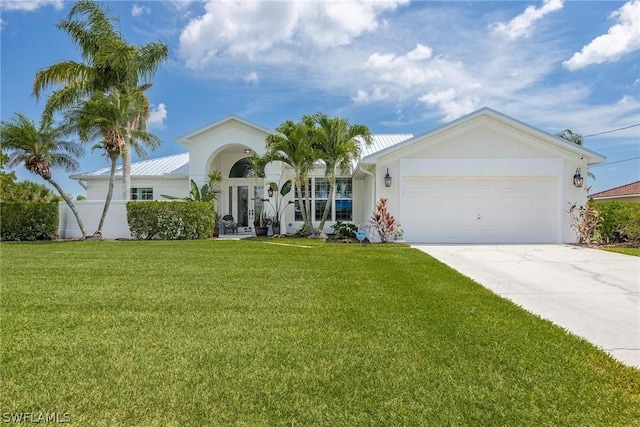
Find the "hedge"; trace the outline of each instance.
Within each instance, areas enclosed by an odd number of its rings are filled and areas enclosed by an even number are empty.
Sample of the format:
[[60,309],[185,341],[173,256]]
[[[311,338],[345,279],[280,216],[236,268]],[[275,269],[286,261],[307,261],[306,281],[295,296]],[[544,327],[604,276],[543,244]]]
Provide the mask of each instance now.
[[59,222],[58,202],[8,202],[4,201],[0,203],[0,240],[49,240],[57,237]]
[[600,214],[600,221],[596,233],[596,239],[601,243],[607,244],[631,242],[640,243],[640,203],[634,202],[604,201],[593,201],[593,205]]
[[215,205],[211,202],[165,201],[133,201],[127,203],[127,219],[131,233],[135,239],[147,239],[158,238],[168,240],[192,240],[212,237],[215,217]]

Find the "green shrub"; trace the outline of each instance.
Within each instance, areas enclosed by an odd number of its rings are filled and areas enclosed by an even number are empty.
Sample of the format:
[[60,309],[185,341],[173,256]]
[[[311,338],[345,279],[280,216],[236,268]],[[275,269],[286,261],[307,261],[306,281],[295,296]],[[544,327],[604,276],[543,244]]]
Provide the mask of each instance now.
[[135,201],[127,203],[127,218],[130,230],[135,239],[151,239],[155,237],[167,240],[187,240],[204,239],[212,236],[215,219],[215,205],[211,202],[152,201],[146,202]]
[[358,229],[357,225],[350,223],[344,223],[339,221],[331,227],[334,232],[338,238],[351,238],[356,237],[356,233]]
[[596,208],[600,213],[600,223],[598,227],[596,237],[598,241],[605,244],[631,242],[640,243],[640,203],[630,202],[608,201],[601,201],[597,202],[592,202]]
[[48,240],[56,237],[59,223],[58,202],[0,202],[0,240]]

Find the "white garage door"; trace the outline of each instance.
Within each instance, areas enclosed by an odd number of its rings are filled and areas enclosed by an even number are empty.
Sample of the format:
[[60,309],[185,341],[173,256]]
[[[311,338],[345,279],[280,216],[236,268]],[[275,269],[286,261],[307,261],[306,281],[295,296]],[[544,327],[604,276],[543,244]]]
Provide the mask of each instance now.
[[556,180],[552,177],[446,177],[404,177],[401,204],[401,222],[406,242],[453,243],[554,243],[558,241],[558,220]]

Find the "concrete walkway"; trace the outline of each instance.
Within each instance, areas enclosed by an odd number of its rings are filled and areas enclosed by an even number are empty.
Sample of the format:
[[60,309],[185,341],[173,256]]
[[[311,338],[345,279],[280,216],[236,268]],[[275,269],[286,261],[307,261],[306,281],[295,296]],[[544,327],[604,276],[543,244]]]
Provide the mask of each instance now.
[[640,368],[640,258],[597,250],[567,245],[421,245],[412,246],[427,253],[503,297],[591,342],[625,364]]

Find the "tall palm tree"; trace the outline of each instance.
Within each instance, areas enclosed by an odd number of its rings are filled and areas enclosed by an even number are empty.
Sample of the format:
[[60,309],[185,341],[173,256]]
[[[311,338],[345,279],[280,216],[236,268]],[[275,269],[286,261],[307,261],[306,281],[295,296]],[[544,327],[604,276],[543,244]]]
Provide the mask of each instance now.
[[362,140],[367,145],[372,144],[372,134],[366,125],[351,125],[347,119],[336,117],[331,118],[323,113],[316,113],[313,117],[314,121],[318,127],[319,135],[317,146],[320,158],[325,164],[325,175],[329,181],[329,192],[328,197],[319,226],[319,231],[323,230],[325,222],[332,207],[335,188],[336,174],[338,170],[349,170],[352,162],[360,157]]
[[314,233],[308,201],[311,190],[308,186],[309,175],[318,159],[318,153],[315,147],[318,137],[312,116],[303,116],[297,123],[289,120],[285,121],[276,128],[276,133],[269,135],[266,139],[266,149],[265,158],[267,162],[278,161],[285,163],[294,169],[294,181],[299,202],[299,206],[306,230],[309,235]]
[[83,156],[83,150],[80,144],[70,141],[63,140],[64,133],[62,128],[53,126],[52,118],[45,116],[41,122],[40,126],[36,127],[35,123],[22,114],[16,113],[10,122],[0,121],[0,146],[9,153],[9,165],[14,166],[23,163],[27,170],[41,177],[55,187],[58,192],[73,212],[83,237],[87,236],[83,223],[73,203],[69,197],[52,177],[52,168],[58,167],[69,172],[77,170],[78,166],[77,158]]
[[108,191],[99,225],[93,236],[101,236],[104,223],[112,199],[117,161],[128,144],[137,148],[140,154],[144,154],[141,142],[148,146],[155,148],[162,143],[154,134],[147,132],[145,127],[141,126],[133,129],[130,125],[135,119],[146,102],[146,98],[143,92],[139,90],[124,92],[114,90],[107,94],[100,92],[95,93],[92,98],[67,111],[66,118],[68,132],[77,132],[82,142],[99,141],[95,148],[102,149],[111,162]]
[[[112,22],[117,20],[109,15],[109,8],[90,0],[81,0],[73,5],[66,20],[59,22],[57,26],[67,33],[80,50],[84,62],[63,61],[37,72],[34,81],[33,94],[39,99],[43,90],[49,88],[57,88],[48,99],[45,114],[69,108],[81,101],[88,99],[98,92],[107,94],[113,90],[124,92],[136,90],[145,90],[151,87],[150,80],[168,56],[168,48],[164,43],[156,42],[137,47],[127,43],[115,29]],[[135,138],[127,138],[121,154],[123,161],[123,199],[128,200],[130,195],[131,148],[128,143]],[[149,115],[148,99],[141,107],[139,114],[133,116],[128,126],[133,130],[145,126]]]

